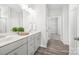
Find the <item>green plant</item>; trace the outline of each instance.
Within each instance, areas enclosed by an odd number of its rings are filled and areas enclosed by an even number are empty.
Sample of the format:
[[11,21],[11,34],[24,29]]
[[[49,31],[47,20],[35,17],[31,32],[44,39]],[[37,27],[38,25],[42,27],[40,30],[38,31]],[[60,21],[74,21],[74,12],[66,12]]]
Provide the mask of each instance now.
[[17,32],[18,31],[17,27],[13,27],[12,30],[13,32]]
[[18,32],[24,32],[24,28],[22,27],[18,27]]

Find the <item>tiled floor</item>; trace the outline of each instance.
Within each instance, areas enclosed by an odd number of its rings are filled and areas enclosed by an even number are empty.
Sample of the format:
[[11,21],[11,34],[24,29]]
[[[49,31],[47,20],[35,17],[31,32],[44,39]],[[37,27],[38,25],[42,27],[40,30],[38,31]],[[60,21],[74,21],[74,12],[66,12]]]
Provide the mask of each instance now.
[[68,55],[69,53],[69,46],[62,43],[62,41],[53,39],[50,39],[48,42],[47,46],[49,46],[47,48],[41,47],[39,47],[39,48],[35,54],[36,55]]

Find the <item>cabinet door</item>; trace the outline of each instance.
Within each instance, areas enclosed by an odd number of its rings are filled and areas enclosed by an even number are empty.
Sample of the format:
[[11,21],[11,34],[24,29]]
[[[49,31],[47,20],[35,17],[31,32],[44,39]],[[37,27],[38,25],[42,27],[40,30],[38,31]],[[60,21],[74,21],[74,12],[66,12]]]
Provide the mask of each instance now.
[[10,53],[7,55],[27,55],[27,45],[25,44],[22,46]]
[[34,35],[30,36],[28,38],[28,55],[33,55],[35,53],[34,48]]
[[38,45],[37,43],[38,49],[41,43],[41,33],[38,33],[37,39]]
[[38,33],[37,34],[36,33],[34,37],[35,41],[35,51],[39,48],[41,41],[41,35],[42,34]]

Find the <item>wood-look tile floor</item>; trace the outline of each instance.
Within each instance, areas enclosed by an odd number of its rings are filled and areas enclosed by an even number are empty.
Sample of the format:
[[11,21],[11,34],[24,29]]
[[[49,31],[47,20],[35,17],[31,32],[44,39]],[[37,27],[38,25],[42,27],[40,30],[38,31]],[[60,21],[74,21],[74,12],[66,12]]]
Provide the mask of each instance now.
[[69,53],[69,46],[62,43],[62,41],[53,39],[51,39],[48,41],[47,48],[41,47],[39,47],[35,54],[36,55],[68,55]]

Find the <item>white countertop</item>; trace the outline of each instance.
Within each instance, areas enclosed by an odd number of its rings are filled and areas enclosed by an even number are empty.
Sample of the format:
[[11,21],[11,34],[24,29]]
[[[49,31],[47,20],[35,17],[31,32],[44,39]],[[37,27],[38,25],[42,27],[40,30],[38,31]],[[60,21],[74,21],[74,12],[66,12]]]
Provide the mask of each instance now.
[[23,36],[17,35],[18,34],[14,35],[8,35],[8,36],[4,38],[0,38],[0,47],[4,46],[11,43],[22,39],[32,35],[37,33],[41,31],[35,31],[37,32],[33,32],[27,35]]

